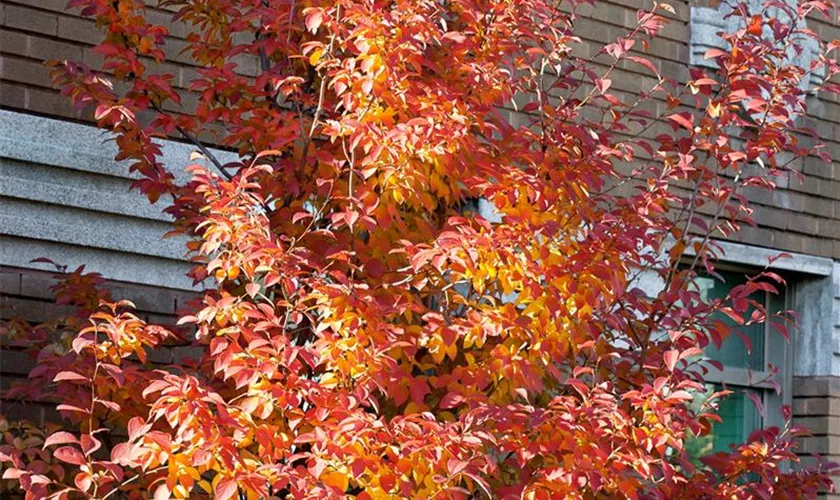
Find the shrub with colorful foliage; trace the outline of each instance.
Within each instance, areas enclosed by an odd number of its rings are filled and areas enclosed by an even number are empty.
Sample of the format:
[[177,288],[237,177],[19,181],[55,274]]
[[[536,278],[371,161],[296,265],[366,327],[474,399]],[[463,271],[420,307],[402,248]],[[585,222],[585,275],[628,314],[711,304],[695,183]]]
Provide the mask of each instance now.
[[[105,36],[95,50],[105,62],[95,71],[75,62],[55,63],[54,78],[76,105],[94,107],[97,125],[115,134],[120,156],[140,176],[135,186],[174,217],[175,232],[188,236],[195,280],[210,286],[172,328],[150,325],[134,314],[130,302],[111,302],[95,274],[58,273],[57,298],[79,312],[58,325],[6,324],[4,341],[30,348],[39,361],[28,382],[9,396],[54,401],[65,422],[58,433],[1,421],[4,488],[35,498],[360,498],[771,498],[812,496],[829,483],[830,466],[798,467],[791,438],[803,431],[790,425],[755,432],[744,445],[697,460],[685,451],[689,438],[710,433],[720,392],[694,404],[714,363],[700,354],[730,334],[721,313],[738,325],[770,321],[787,337],[786,318],[770,316],[751,295],[785,285],[769,270],[734,288],[726,300],[704,301],[692,280],[700,272],[715,274],[716,238],[730,236],[751,220],[744,189],[769,188],[807,155],[827,156],[821,148],[804,147],[794,116],[807,112],[801,82],[816,70],[827,76],[819,92],[837,91],[829,81],[840,69],[830,56],[838,42],[825,44],[810,68],[793,66],[786,57],[802,40],[816,36],[789,19],[830,15],[831,4],[808,0],[795,7],[769,0],[759,12],[736,4],[744,29],[723,35],[731,48],[709,52],[720,71],[693,70],[688,81],[673,81],[643,55],[674,10],[663,3],[638,12],[637,27],[587,60],[576,56],[579,1],[531,0],[163,0],[164,7],[190,26],[185,55],[201,67],[187,87],[200,96],[195,109],[183,109],[171,74],[159,74],[167,29],[150,21],[143,0],[71,0],[70,6],[95,19]],[[162,165],[156,139],[180,136],[198,149],[183,165]],[[190,341],[202,354],[169,366],[150,362],[151,351]],[[617,68],[645,74],[650,86],[636,96],[610,91]],[[170,171],[191,163],[192,181],[180,186]],[[212,148],[236,150],[241,162],[222,164]],[[256,78],[237,71],[247,61],[258,62]],[[655,291],[639,287],[640,276],[659,282]],[[504,106],[519,105],[514,121]]]

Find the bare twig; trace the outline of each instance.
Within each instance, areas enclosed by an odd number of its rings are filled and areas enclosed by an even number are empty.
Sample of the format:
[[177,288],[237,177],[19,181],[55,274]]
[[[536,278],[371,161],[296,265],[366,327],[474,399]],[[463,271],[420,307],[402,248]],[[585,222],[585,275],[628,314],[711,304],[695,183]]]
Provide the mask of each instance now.
[[[227,180],[232,180],[232,175],[227,172],[222,164],[208,148],[179,125],[175,124],[175,129],[186,139],[199,148],[200,152],[206,157]],[[162,110],[158,104],[152,102],[151,105],[159,114],[166,114],[166,112]]]

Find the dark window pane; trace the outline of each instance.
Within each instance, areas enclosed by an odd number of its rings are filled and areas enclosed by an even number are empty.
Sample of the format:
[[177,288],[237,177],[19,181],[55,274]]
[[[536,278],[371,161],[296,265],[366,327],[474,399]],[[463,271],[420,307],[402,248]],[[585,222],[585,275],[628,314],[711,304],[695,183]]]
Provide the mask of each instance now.
[[[723,421],[714,424],[711,433],[707,435],[687,439],[685,444],[686,450],[691,458],[695,460],[703,456],[721,451],[728,452],[732,450],[731,446],[737,446],[746,442],[752,432],[762,427],[762,420],[759,412],[744,390],[737,388],[730,388],[735,392],[725,398],[718,400],[719,414]],[[703,401],[714,392],[721,390],[721,386],[709,384],[705,394],[698,395],[694,402],[698,408]]]
[[[711,359],[719,361],[725,366],[749,369],[759,371],[764,370],[765,334],[765,323],[747,326],[739,326],[725,314],[720,313],[716,317],[734,328],[729,336],[724,340],[719,351],[713,344],[706,349],[706,355]],[[746,282],[746,278],[742,273],[721,272],[725,282],[710,276],[697,276],[696,283],[702,299],[709,303],[715,299],[724,299],[732,288]],[[758,301],[763,303],[765,293],[762,292],[760,297],[755,297]],[[748,319],[753,312],[749,309],[743,316]],[[751,348],[750,350],[742,337],[738,332],[747,338]]]

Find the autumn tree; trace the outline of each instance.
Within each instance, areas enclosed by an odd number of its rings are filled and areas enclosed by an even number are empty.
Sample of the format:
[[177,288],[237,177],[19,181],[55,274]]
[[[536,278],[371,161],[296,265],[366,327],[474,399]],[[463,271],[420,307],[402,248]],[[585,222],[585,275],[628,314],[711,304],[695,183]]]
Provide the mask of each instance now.
[[[838,44],[824,44],[795,20],[832,14],[824,1],[803,1],[796,8],[771,0],[758,10],[732,5],[744,28],[723,35],[730,49],[710,51],[719,71],[692,70],[689,81],[671,80],[643,55],[674,10],[663,3],[638,12],[636,27],[588,59],[576,56],[580,1],[404,0],[163,0],[162,5],[190,27],[185,54],[201,67],[188,86],[198,104],[187,108],[171,74],[159,73],[168,29],[149,20],[143,0],[70,0],[102,29],[100,69],[65,60],[54,64],[54,79],[77,106],[93,110],[96,124],[113,133],[139,189],[173,216],[175,232],[188,236],[193,278],[209,287],[172,328],[148,324],[132,313],[131,303],[111,301],[98,276],[81,271],[57,273],[56,298],[78,312],[55,326],[6,323],[4,342],[28,347],[39,361],[27,384],[11,391],[10,397],[57,400],[63,431],[44,431],[25,423],[1,421],[4,487],[32,498],[360,498],[773,498],[814,496],[828,481],[830,466],[798,467],[791,438],[802,431],[789,424],[756,432],[741,447],[703,457],[690,456],[685,443],[712,431],[718,400],[730,391],[707,394],[704,376],[720,367],[702,355],[740,326],[769,321],[788,337],[788,318],[769,315],[753,294],[783,288],[783,278],[769,271],[751,277],[724,300],[704,300],[694,282],[699,273],[715,275],[716,238],[729,237],[751,221],[745,188],[774,188],[774,178],[794,172],[799,159],[824,150],[805,146],[795,116],[807,113],[802,83],[818,70],[827,82],[812,91],[835,92],[830,80],[840,69],[829,56]],[[149,352],[186,341],[200,347],[203,354],[166,367],[149,361]],[[167,137],[192,142],[197,154],[177,165],[161,165],[158,140]],[[622,68],[645,74],[650,87],[633,96],[611,90],[611,75]],[[788,54],[810,37],[823,47],[809,69],[790,64]],[[186,167],[193,181],[179,186],[171,172]],[[239,162],[221,163],[218,149],[236,151]],[[259,66],[256,77],[239,71],[250,60]],[[640,277],[659,284],[643,290]]]

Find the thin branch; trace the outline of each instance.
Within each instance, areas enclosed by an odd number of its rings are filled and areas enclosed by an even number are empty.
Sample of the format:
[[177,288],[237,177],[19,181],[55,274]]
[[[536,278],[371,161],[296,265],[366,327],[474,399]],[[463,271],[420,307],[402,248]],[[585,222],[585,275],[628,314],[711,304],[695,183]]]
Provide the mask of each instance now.
[[[200,152],[208,159],[225,178],[229,181],[233,179],[232,175],[227,172],[222,164],[216,157],[207,147],[181,127],[182,126],[176,124],[175,129],[186,139],[199,148]],[[159,114],[166,114],[157,103],[152,102],[151,105]]]

